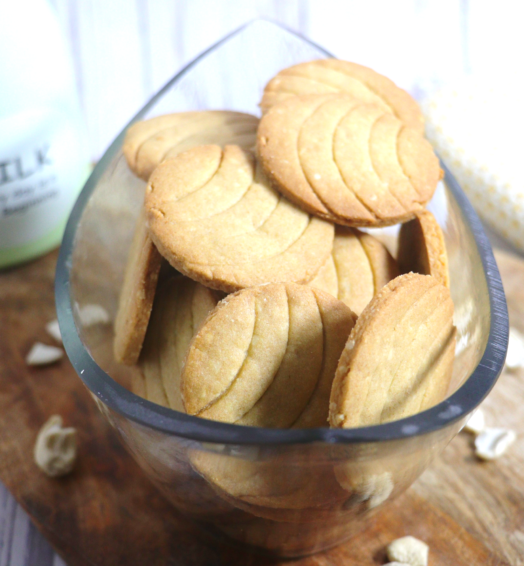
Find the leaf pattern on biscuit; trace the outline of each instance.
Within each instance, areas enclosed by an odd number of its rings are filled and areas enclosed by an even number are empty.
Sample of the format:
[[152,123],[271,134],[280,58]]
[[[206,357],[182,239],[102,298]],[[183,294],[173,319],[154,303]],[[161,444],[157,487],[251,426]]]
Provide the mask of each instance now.
[[388,78],[366,67],[354,63],[332,59],[324,59],[299,64],[280,71],[266,86],[260,106],[265,113],[274,105],[290,97],[312,94],[329,94],[344,93],[363,103],[374,104],[379,106],[396,117],[406,125],[423,135],[424,129],[424,121],[422,112],[413,98],[406,92],[398,87]]
[[325,291],[342,301],[352,309],[355,314],[359,315],[375,294],[385,285],[399,274],[397,263],[383,244],[371,235],[355,229],[338,225],[335,230],[335,236],[332,253],[317,275],[308,285]]
[[399,267],[402,273],[414,272],[435,277],[441,283],[450,288],[447,252],[443,233],[431,211],[423,210],[416,213],[415,218],[401,226],[398,244],[398,255]]
[[244,290],[228,297],[213,311],[192,342],[182,376],[182,391],[184,406],[187,413],[205,418],[238,424],[276,428],[325,426],[332,380],[338,359],[356,317],[347,306],[322,291],[295,284],[272,284]]
[[183,412],[183,407],[180,388],[180,380],[185,357],[191,340],[209,313],[218,303],[218,294],[185,277],[174,277],[164,282],[159,289],[155,301],[142,352],[138,364],[141,381],[137,379],[134,388],[136,393],[153,402]]
[[145,201],[151,236],[162,255],[178,270],[210,287],[227,291],[235,291],[242,288],[269,282],[291,281],[305,283],[313,278],[327,258],[331,250],[334,230],[333,225],[303,212],[271,188],[251,153],[236,146],[201,146],[180,154],[174,159],[162,163],[155,171],[147,188]]
[[199,145],[214,144],[224,145],[233,144],[249,149],[254,147],[256,139],[256,132],[259,120],[254,116],[238,112],[228,111],[192,111],[160,116],[135,123],[128,129],[123,146],[123,151],[130,169],[138,176],[147,181],[157,165],[166,159],[172,158],[182,152]]
[[338,223],[356,226],[381,226],[408,220],[431,199],[441,174],[438,161],[429,143],[420,135],[379,106],[366,104],[346,95],[312,95],[291,98],[274,106],[261,120],[257,136],[257,153],[263,167],[273,186],[308,211]]
[[330,399],[330,426],[345,428],[378,424],[402,418],[422,411],[441,401],[446,394],[452,374],[455,349],[455,329],[453,325],[453,303],[448,289],[431,276],[410,273],[396,278],[383,288],[362,313],[351,333],[339,361]]
[[116,361],[127,365],[134,365],[138,360],[146,333],[153,303],[162,262],[162,257],[152,242],[147,229],[144,209],[142,208],[136,222],[135,231],[128,255],[122,286],[120,293],[118,309],[114,325],[114,332],[113,353]]

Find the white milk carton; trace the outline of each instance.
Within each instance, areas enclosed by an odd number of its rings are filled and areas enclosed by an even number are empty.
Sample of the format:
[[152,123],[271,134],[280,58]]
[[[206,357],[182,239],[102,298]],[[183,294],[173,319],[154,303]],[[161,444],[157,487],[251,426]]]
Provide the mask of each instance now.
[[28,260],[51,250],[60,243],[67,218],[89,169],[85,141],[85,136],[72,65],[55,13],[46,0],[18,0],[3,3],[0,20],[0,268]]

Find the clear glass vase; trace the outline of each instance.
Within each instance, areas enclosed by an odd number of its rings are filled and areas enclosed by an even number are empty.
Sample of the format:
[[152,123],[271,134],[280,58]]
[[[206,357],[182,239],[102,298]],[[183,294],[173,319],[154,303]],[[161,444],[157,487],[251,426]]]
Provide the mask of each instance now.
[[[407,489],[461,428],[466,419],[490,391],[502,369],[507,347],[508,320],[504,294],[492,251],[475,212],[448,171],[429,206],[443,228],[449,256],[451,285],[458,339],[454,374],[448,398],[437,406],[409,418],[366,428],[279,430],[225,424],[189,416],[151,403],[128,391],[134,369],[116,364],[112,352],[112,331],[127,254],[146,185],[129,171],[121,152],[124,130],[104,155],[83,190],[70,217],[57,268],[56,295],[59,320],[65,348],[79,376],[140,466],[177,510],[217,535],[279,555],[292,557],[316,552],[337,544],[366,528],[377,509]],[[131,122],[169,112],[200,109],[231,109],[257,114],[263,85],[280,69],[299,62],[330,56],[324,50],[272,23],[257,20],[229,36],[196,59],[168,83]],[[81,314],[87,305],[99,305],[109,314],[109,323],[89,324]],[[389,244],[394,229],[372,231]]]

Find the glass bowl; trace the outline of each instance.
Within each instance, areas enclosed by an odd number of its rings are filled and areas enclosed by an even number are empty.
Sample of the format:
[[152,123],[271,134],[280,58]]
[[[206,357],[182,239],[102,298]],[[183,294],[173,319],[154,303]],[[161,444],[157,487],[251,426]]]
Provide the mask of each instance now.
[[[458,337],[453,379],[447,399],[430,409],[402,420],[375,426],[343,430],[330,428],[276,430],[219,423],[182,414],[142,399],[128,390],[135,369],[117,365],[112,355],[112,331],[127,254],[146,184],[131,174],[121,153],[125,129],[105,153],[85,186],[71,214],[58,261],[56,277],[56,303],[64,345],[74,367],[109,422],[118,430],[125,445],[146,473],[178,510],[210,532],[282,556],[300,556],[333,546],[363,530],[378,508],[407,489],[463,426],[466,419],[490,391],[502,369],[507,348],[508,320],[504,294],[490,245],[475,212],[448,170],[429,206],[442,226],[449,255],[451,286]],[[330,56],[325,50],[272,23],[257,20],[222,40],[182,70],[133,118],[132,122],[168,112],[202,109],[230,109],[257,114],[263,85],[280,69],[299,62]],[[391,243],[395,228],[373,231],[387,243]]]

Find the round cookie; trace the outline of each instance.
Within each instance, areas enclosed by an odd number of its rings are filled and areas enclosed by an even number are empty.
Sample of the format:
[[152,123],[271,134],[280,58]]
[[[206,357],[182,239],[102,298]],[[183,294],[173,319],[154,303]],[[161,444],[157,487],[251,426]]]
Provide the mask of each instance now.
[[[123,147],[123,151],[129,166],[136,175],[147,181],[151,173],[161,160],[170,158],[190,148],[207,143],[216,143],[223,145],[233,142],[248,148],[254,148],[258,118],[247,114],[228,111],[201,111],[165,115],[136,123],[128,129]],[[137,221],[133,243],[129,254],[115,327],[114,355],[116,360],[127,365],[133,365],[137,362],[145,335],[153,301],[160,267],[161,257],[150,238],[146,225],[145,216],[141,213]]]
[[410,273],[398,277],[386,285],[373,299],[362,313],[353,329],[339,361],[330,398],[329,422],[332,427],[347,428],[373,425],[399,419],[424,410],[440,402],[446,394],[452,374],[455,346],[455,330],[453,324],[453,304],[448,289],[431,276]]
[[250,150],[255,146],[257,129],[259,120],[253,115],[230,111],[195,111],[164,115],[135,123],[127,130],[125,140],[122,149],[131,170],[138,176],[146,181],[159,163],[193,147],[215,143],[220,145],[235,144]]
[[177,270],[209,287],[229,292],[269,282],[288,282],[307,283],[315,276],[331,252],[334,234],[334,225],[309,215],[297,208],[271,188],[251,153],[236,146],[219,147],[211,145],[193,148],[159,165],[153,174],[146,190],[145,205],[147,211],[151,238],[160,252]]
[[217,293],[185,277],[174,277],[165,282],[158,290],[144,344],[138,364],[143,380],[143,390],[134,390],[150,401],[183,412],[184,410],[181,397],[180,380],[185,357],[191,340],[209,313],[216,305],[218,301]]
[[194,469],[208,481],[212,489],[225,501],[258,517],[263,517],[278,521],[289,521],[303,523],[313,522],[332,517],[335,506],[339,508],[348,496],[336,479],[332,464],[313,466],[309,463],[293,462],[289,455],[272,455],[265,457],[258,454],[252,454],[250,459],[241,456],[200,451],[193,451],[191,455],[191,463]]
[[144,211],[142,210],[137,220],[134,237],[129,252],[124,277],[119,299],[119,304],[114,326],[114,337],[113,350],[116,361],[129,365],[134,365],[138,360],[146,332],[152,307],[162,260],[161,256],[150,239],[146,224]]
[[381,242],[369,234],[348,227],[336,226],[332,253],[317,275],[308,285],[319,288],[333,295],[350,307],[358,316],[375,294],[391,280],[398,276],[399,272],[396,262],[387,249]]
[[430,200],[442,173],[438,160],[428,142],[415,130],[406,126],[399,120],[378,105],[363,104],[347,94],[297,96],[292,97],[272,107],[261,120],[257,136],[257,152],[260,162],[272,185],[307,211],[336,223],[354,226],[379,227],[407,221]]
[[363,103],[376,104],[395,116],[406,125],[420,133],[424,134],[424,117],[416,101],[405,91],[396,86],[391,80],[369,68],[350,62],[333,59],[323,59],[299,64],[282,70],[266,85],[260,106],[264,113],[276,104],[286,99],[297,95],[343,93],[347,94]]
[[185,409],[188,414],[218,421],[271,428],[308,427],[326,426],[331,383],[340,354],[356,317],[346,305],[320,290],[297,284],[270,284],[244,290],[225,298],[211,314],[191,343],[182,376],[182,395]]
[[449,274],[447,253],[443,234],[441,229],[432,213],[426,209],[417,212],[414,219],[402,225],[399,233],[398,254],[398,262],[401,273],[413,272],[433,276],[441,283],[449,288]]
[[[276,428],[326,426],[331,386],[337,362],[356,317],[346,305],[320,290],[297,284],[271,284],[243,290],[224,299],[210,315],[191,343],[182,376],[182,395],[186,412],[200,417],[238,424]],[[270,455],[267,459],[256,453],[249,459],[247,454],[217,454],[195,450],[191,457],[192,465],[210,484],[219,495],[231,503],[256,515],[277,520],[313,520],[324,514],[329,506],[347,496],[340,488],[329,465],[314,468]]]

